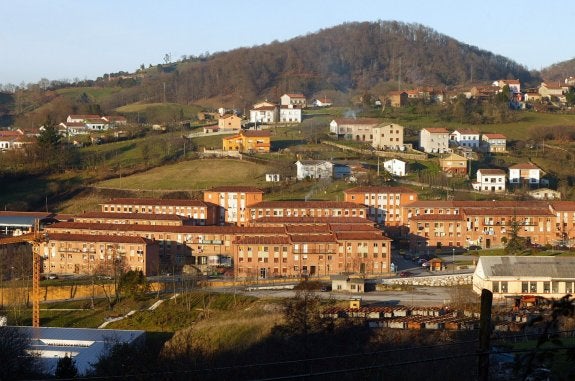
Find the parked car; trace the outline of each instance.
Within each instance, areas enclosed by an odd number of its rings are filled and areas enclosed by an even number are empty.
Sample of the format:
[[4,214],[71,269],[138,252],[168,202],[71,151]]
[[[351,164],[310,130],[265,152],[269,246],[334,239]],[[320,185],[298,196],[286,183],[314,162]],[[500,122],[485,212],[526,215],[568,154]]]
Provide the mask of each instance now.
[[403,271],[399,273],[399,276],[402,277],[409,277],[415,275],[412,272],[408,271]]
[[46,277],[51,280],[58,279],[58,276],[55,274],[51,274]]
[[421,263],[421,266],[424,267],[430,267],[430,262],[428,261],[423,261],[425,262]]
[[477,245],[472,245],[468,247],[469,252],[470,251],[473,251],[482,250],[482,247]]

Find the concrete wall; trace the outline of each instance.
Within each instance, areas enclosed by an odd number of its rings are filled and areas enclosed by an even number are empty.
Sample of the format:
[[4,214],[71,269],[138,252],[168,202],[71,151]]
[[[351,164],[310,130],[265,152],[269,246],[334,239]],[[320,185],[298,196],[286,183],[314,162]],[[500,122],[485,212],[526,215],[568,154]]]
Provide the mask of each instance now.
[[420,277],[395,278],[391,279],[384,279],[382,284],[389,285],[408,285],[417,286],[440,287],[445,287],[463,285],[471,285],[473,281],[473,274],[453,274],[449,275],[430,276]]

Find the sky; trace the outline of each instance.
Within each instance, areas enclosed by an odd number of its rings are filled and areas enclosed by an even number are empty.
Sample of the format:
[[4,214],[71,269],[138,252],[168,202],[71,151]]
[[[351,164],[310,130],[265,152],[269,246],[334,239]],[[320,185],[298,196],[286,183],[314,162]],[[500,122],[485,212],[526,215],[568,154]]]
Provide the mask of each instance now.
[[294,0],[284,2],[262,0],[0,0],[0,84],[36,83],[43,78],[54,80],[95,79],[104,74],[122,71],[133,72],[143,65],[163,63],[166,54],[170,54],[173,62],[185,55],[197,55],[286,40],[347,22],[390,20],[421,24],[464,43],[505,56],[531,69],[539,70],[555,63],[575,58],[572,21],[575,17],[575,0],[557,0],[548,2],[487,0],[467,2],[459,0],[330,0],[326,1]]

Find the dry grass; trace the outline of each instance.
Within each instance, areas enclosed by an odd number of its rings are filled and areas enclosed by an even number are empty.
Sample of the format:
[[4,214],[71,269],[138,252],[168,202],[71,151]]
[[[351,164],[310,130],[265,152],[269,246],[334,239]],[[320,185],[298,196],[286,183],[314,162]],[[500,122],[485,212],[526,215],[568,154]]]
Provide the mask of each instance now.
[[159,167],[142,173],[122,178],[112,179],[97,183],[96,187],[138,190],[145,189],[174,190],[201,190],[216,186],[229,185],[250,185],[255,186],[265,184],[265,174],[268,169],[265,165],[257,164],[252,162],[229,159],[205,159],[181,162],[176,164]]

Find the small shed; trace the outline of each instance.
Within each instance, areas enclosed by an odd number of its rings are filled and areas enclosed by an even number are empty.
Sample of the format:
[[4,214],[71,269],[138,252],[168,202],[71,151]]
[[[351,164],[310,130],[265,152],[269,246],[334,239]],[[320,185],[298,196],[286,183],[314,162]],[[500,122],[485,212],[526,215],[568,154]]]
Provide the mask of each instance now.
[[341,291],[353,293],[365,293],[365,278],[353,277],[349,275],[331,275],[332,287],[332,291]]
[[428,261],[429,265],[429,270],[432,271],[440,271],[444,269],[443,260],[440,258],[434,258]]

